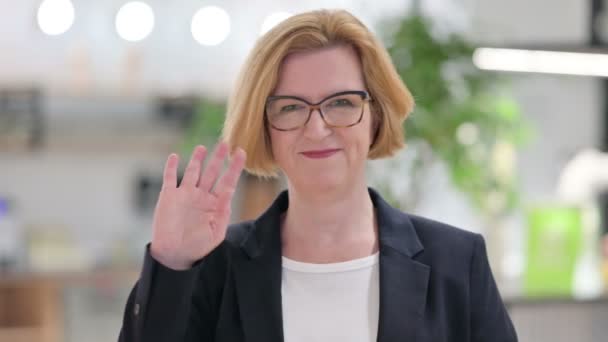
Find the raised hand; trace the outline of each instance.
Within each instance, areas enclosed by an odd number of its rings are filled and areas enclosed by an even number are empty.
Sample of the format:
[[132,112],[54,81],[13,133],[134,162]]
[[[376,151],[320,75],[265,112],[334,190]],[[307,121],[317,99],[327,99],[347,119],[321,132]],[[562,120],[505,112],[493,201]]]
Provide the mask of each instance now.
[[233,154],[228,169],[218,181],[224,159],[227,157],[229,148],[226,143],[222,142],[217,145],[214,155],[201,174],[201,165],[207,154],[206,148],[200,145],[196,147],[186,168],[180,186],[177,185],[177,169],[179,162],[179,156],[173,153],[168,157],[164,171],[162,188],[155,209],[153,221],[153,235],[150,250],[153,257],[167,267],[177,270],[189,269],[194,262],[206,256],[224,240],[230,217],[231,202],[237,182],[245,163],[246,153],[238,147]]

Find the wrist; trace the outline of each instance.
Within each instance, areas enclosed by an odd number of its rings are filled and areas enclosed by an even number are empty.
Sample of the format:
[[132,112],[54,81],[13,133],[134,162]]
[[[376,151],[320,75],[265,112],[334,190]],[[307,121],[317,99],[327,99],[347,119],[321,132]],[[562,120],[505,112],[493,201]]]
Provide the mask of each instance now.
[[160,263],[164,266],[173,270],[180,271],[187,270],[192,267],[192,263],[188,262],[184,260],[180,260],[175,258],[169,257],[158,251],[151,244],[150,249],[150,253],[153,259]]

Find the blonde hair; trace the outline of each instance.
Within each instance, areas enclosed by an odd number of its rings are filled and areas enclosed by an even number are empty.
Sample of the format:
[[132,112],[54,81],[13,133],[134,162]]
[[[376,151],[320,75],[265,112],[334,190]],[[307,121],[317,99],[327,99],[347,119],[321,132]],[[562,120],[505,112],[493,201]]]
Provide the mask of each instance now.
[[397,73],[388,53],[382,44],[361,21],[345,10],[316,10],[295,15],[280,23],[259,39],[241,69],[236,86],[229,99],[227,114],[221,137],[233,148],[240,147],[247,153],[246,170],[250,173],[265,177],[273,177],[277,175],[278,168],[273,156],[268,129],[264,115],[265,101],[277,85],[279,69],[284,58],[290,53],[314,50],[340,44],[346,44],[354,47],[360,58],[365,82],[372,99],[372,114],[376,129],[375,136],[368,155],[369,160],[391,156],[405,145],[404,140],[403,123],[414,107],[413,97]]

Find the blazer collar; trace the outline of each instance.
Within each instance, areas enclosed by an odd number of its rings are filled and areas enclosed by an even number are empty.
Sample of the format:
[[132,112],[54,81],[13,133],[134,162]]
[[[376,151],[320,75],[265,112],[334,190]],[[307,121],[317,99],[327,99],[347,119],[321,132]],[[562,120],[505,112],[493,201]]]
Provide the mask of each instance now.
[[[384,200],[375,189],[369,187],[368,191],[377,212],[380,246],[390,247],[403,254],[409,257],[413,257],[424,249],[416,233],[413,225],[408,215],[393,207]],[[250,258],[256,258],[266,251],[273,253],[280,251],[280,220],[281,214],[287,210],[289,202],[287,190],[283,190],[277,197],[268,209],[259,216],[253,223],[252,228],[242,243],[241,246]]]
[[[416,255],[422,253],[424,248],[408,215],[391,206],[373,189],[369,188],[369,193],[377,212],[380,250],[380,310],[378,330],[378,342],[415,341],[418,334],[425,308],[430,267],[415,260]],[[246,341],[251,342],[283,341],[281,286],[282,267],[281,258],[280,216],[288,207],[288,191],[283,191],[266,211],[251,223],[251,228],[240,246],[244,253],[241,258],[235,258],[233,265],[242,323]]]

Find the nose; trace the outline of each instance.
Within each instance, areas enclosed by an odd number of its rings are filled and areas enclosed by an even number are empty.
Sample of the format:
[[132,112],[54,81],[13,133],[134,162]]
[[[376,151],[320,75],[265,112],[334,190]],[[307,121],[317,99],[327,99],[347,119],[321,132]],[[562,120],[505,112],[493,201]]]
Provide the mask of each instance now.
[[304,128],[304,135],[308,138],[317,140],[325,137],[331,133],[331,127],[326,124],[323,118],[319,109],[314,109],[312,112],[310,117]]

